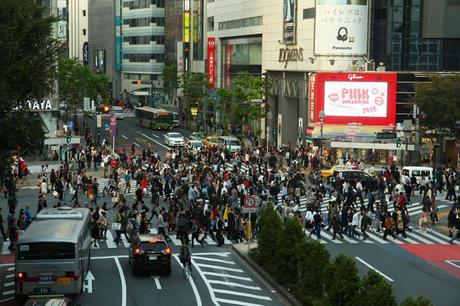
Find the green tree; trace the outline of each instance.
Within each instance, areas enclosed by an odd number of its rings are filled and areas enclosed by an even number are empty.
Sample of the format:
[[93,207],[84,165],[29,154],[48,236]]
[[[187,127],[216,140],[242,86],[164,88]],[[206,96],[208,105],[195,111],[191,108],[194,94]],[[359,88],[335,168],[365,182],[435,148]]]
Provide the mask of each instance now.
[[218,89],[217,94],[221,102],[218,109],[224,114],[224,128],[227,128],[228,123],[232,122],[236,122],[239,124],[247,124],[252,120],[258,120],[265,117],[267,107],[260,102],[264,96],[265,91],[269,86],[269,82],[259,76],[258,76],[244,72],[237,75],[232,81],[231,87],[228,89],[222,88]]
[[177,65],[174,61],[170,63],[166,63],[163,68],[163,80],[165,92],[169,97],[172,97],[175,93],[178,87],[179,82],[178,79],[177,69]]
[[355,302],[354,305],[359,306],[397,306],[397,303],[393,293],[391,285],[385,281],[385,279],[373,270],[369,270],[366,276],[364,276],[361,280],[359,293]]
[[24,107],[27,100],[40,100],[46,97],[52,90],[56,73],[56,58],[59,49],[57,41],[52,38],[52,24],[56,19],[45,16],[46,10],[35,1],[31,0],[1,0],[0,5],[0,44],[1,48],[0,65],[2,72],[0,76],[0,180],[6,174],[11,161],[12,152],[20,149],[21,153],[32,153],[39,152],[43,146],[44,135],[40,120],[36,114],[24,111],[14,111],[14,109]]
[[440,132],[448,131],[448,133],[452,134],[456,133],[460,137],[460,130],[455,128],[455,123],[460,117],[460,76],[456,75],[457,76],[434,76],[431,83],[417,83],[416,88],[415,95],[412,101],[419,107],[421,112],[425,113],[425,116],[421,122],[426,128]]
[[83,106],[83,98],[88,97],[92,100],[95,100],[99,94],[105,102],[109,98],[108,81],[108,76],[101,74],[97,74],[88,66],[82,65],[77,58],[70,58],[60,57],[58,63],[58,74],[59,94],[61,99],[68,101],[71,110],[75,110],[78,108]]
[[185,72],[182,77],[182,82],[183,94],[187,101],[188,101],[189,105],[198,107],[200,109],[202,106],[205,90],[207,85],[207,81],[203,73]]
[[305,240],[300,244],[299,251],[299,269],[300,275],[298,283],[298,297],[302,303],[307,305],[322,304],[324,297],[324,284],[327,278],[326,269],[328,267],[330,259],[330,255],[326,248],[317,241],[309,241]]
[[325,289],[327,305],[341,306],[352,305],[356,298],[360,285],[360,281],[355,263],[350,257],[340,254],[331,262],[327,268],[327,277],[325,283]]
[[257,236],[258,247],[251,254],[254,259],[269,272],[273,273],[276,260],[274,255],[279,247],[279,241],[283,226],[280,217],[274,209],[272,205],[267,205],[262,211],[258,222],[259,232]]
[[295,289],[297,283],[299,279],[300,261],[300,246],[306,239],[305,235],[299,222],[298,218],[288,217],[285,221],[277,246],[276,252],[274,254],[275,259],[274,274],[281,284],[290,289]]
[[412,298],[413,297],[408,297],[402,301],[399,305],[402,306],[434,306],[434,304],[428,299],[424,297],[420,296],[416,299]]

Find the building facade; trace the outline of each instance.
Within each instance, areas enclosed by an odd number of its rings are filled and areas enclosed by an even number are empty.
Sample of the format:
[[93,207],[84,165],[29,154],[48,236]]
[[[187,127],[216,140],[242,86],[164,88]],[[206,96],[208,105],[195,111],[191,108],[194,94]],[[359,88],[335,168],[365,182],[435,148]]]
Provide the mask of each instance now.
[[111,95],[114,99],[119,99],[122,97],[121,82],[121,38],[119,35],[119,28],[117,28],[117,22],[119,25],[121,2],[118,0],[93,0],[89,2],[88,23],[88,29],[89,63],[97,72],[105,74],[109,79],[109,87]]
[[88,28],[88,0],[68,0],[68,18],[69,22],[68,26],[69,58],[78,58],[84,65],[88,65],[89,63],[88,37],[89,33]]
[[165,58],[165,0],[122,0],[121,19],[122,58],[121,67],[122,71],[121,78],[121,85],[124,97],[133,100],[134,103],[140,103],[144,105],[160,103],[163,98],[162,91],[162,75]]

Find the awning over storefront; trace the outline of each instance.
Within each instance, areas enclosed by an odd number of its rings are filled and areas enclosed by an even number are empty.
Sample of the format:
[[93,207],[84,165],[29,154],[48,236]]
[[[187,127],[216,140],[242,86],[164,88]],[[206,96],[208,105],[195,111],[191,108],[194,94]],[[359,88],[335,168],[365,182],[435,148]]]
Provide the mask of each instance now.
[[[329,145],[333,148],[358,149],[364,149],[387,150],[406,150],[406,146],[403,144],[400,148],[396,147],[396,143],[375,143],[353,142],[347,142],[331,141]],[[407,150],[410,151],[414,151],[414,145],[410,144],[408,145],[407,146]]]

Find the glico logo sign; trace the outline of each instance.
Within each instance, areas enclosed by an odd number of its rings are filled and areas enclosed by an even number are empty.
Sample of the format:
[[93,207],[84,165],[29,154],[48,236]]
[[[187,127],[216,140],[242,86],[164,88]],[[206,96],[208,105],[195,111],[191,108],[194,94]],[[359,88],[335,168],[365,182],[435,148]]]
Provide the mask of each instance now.
[[355,74],[348,74],[347,79],[348,77],[348,80],[352,81],[356,79],[362,79],[365,77]]

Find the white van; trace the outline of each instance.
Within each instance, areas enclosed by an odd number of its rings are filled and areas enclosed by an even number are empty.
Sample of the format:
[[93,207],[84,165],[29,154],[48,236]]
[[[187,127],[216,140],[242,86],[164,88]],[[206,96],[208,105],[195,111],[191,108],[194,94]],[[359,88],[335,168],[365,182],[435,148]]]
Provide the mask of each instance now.
[[113,106],[112,109],[112,115],[117,119],[124,119],[124,111],[122,107],[118,106]]
[[220,146],[226,149],[229,148],[233,152],[231,153],[236,152],[241,150],[241,143],[239,139],[235,137],[229,136],[222,136],[220,137],[219,138],[219,146]]
[[417,181],[417,185],[419,185],[423,176],[424,177],[426,181],[434,179],[433,178],[433,168],[429,167],[421,166],[404,166],[402,170],[402,176],[407,175],[410,177],[415,176]]

